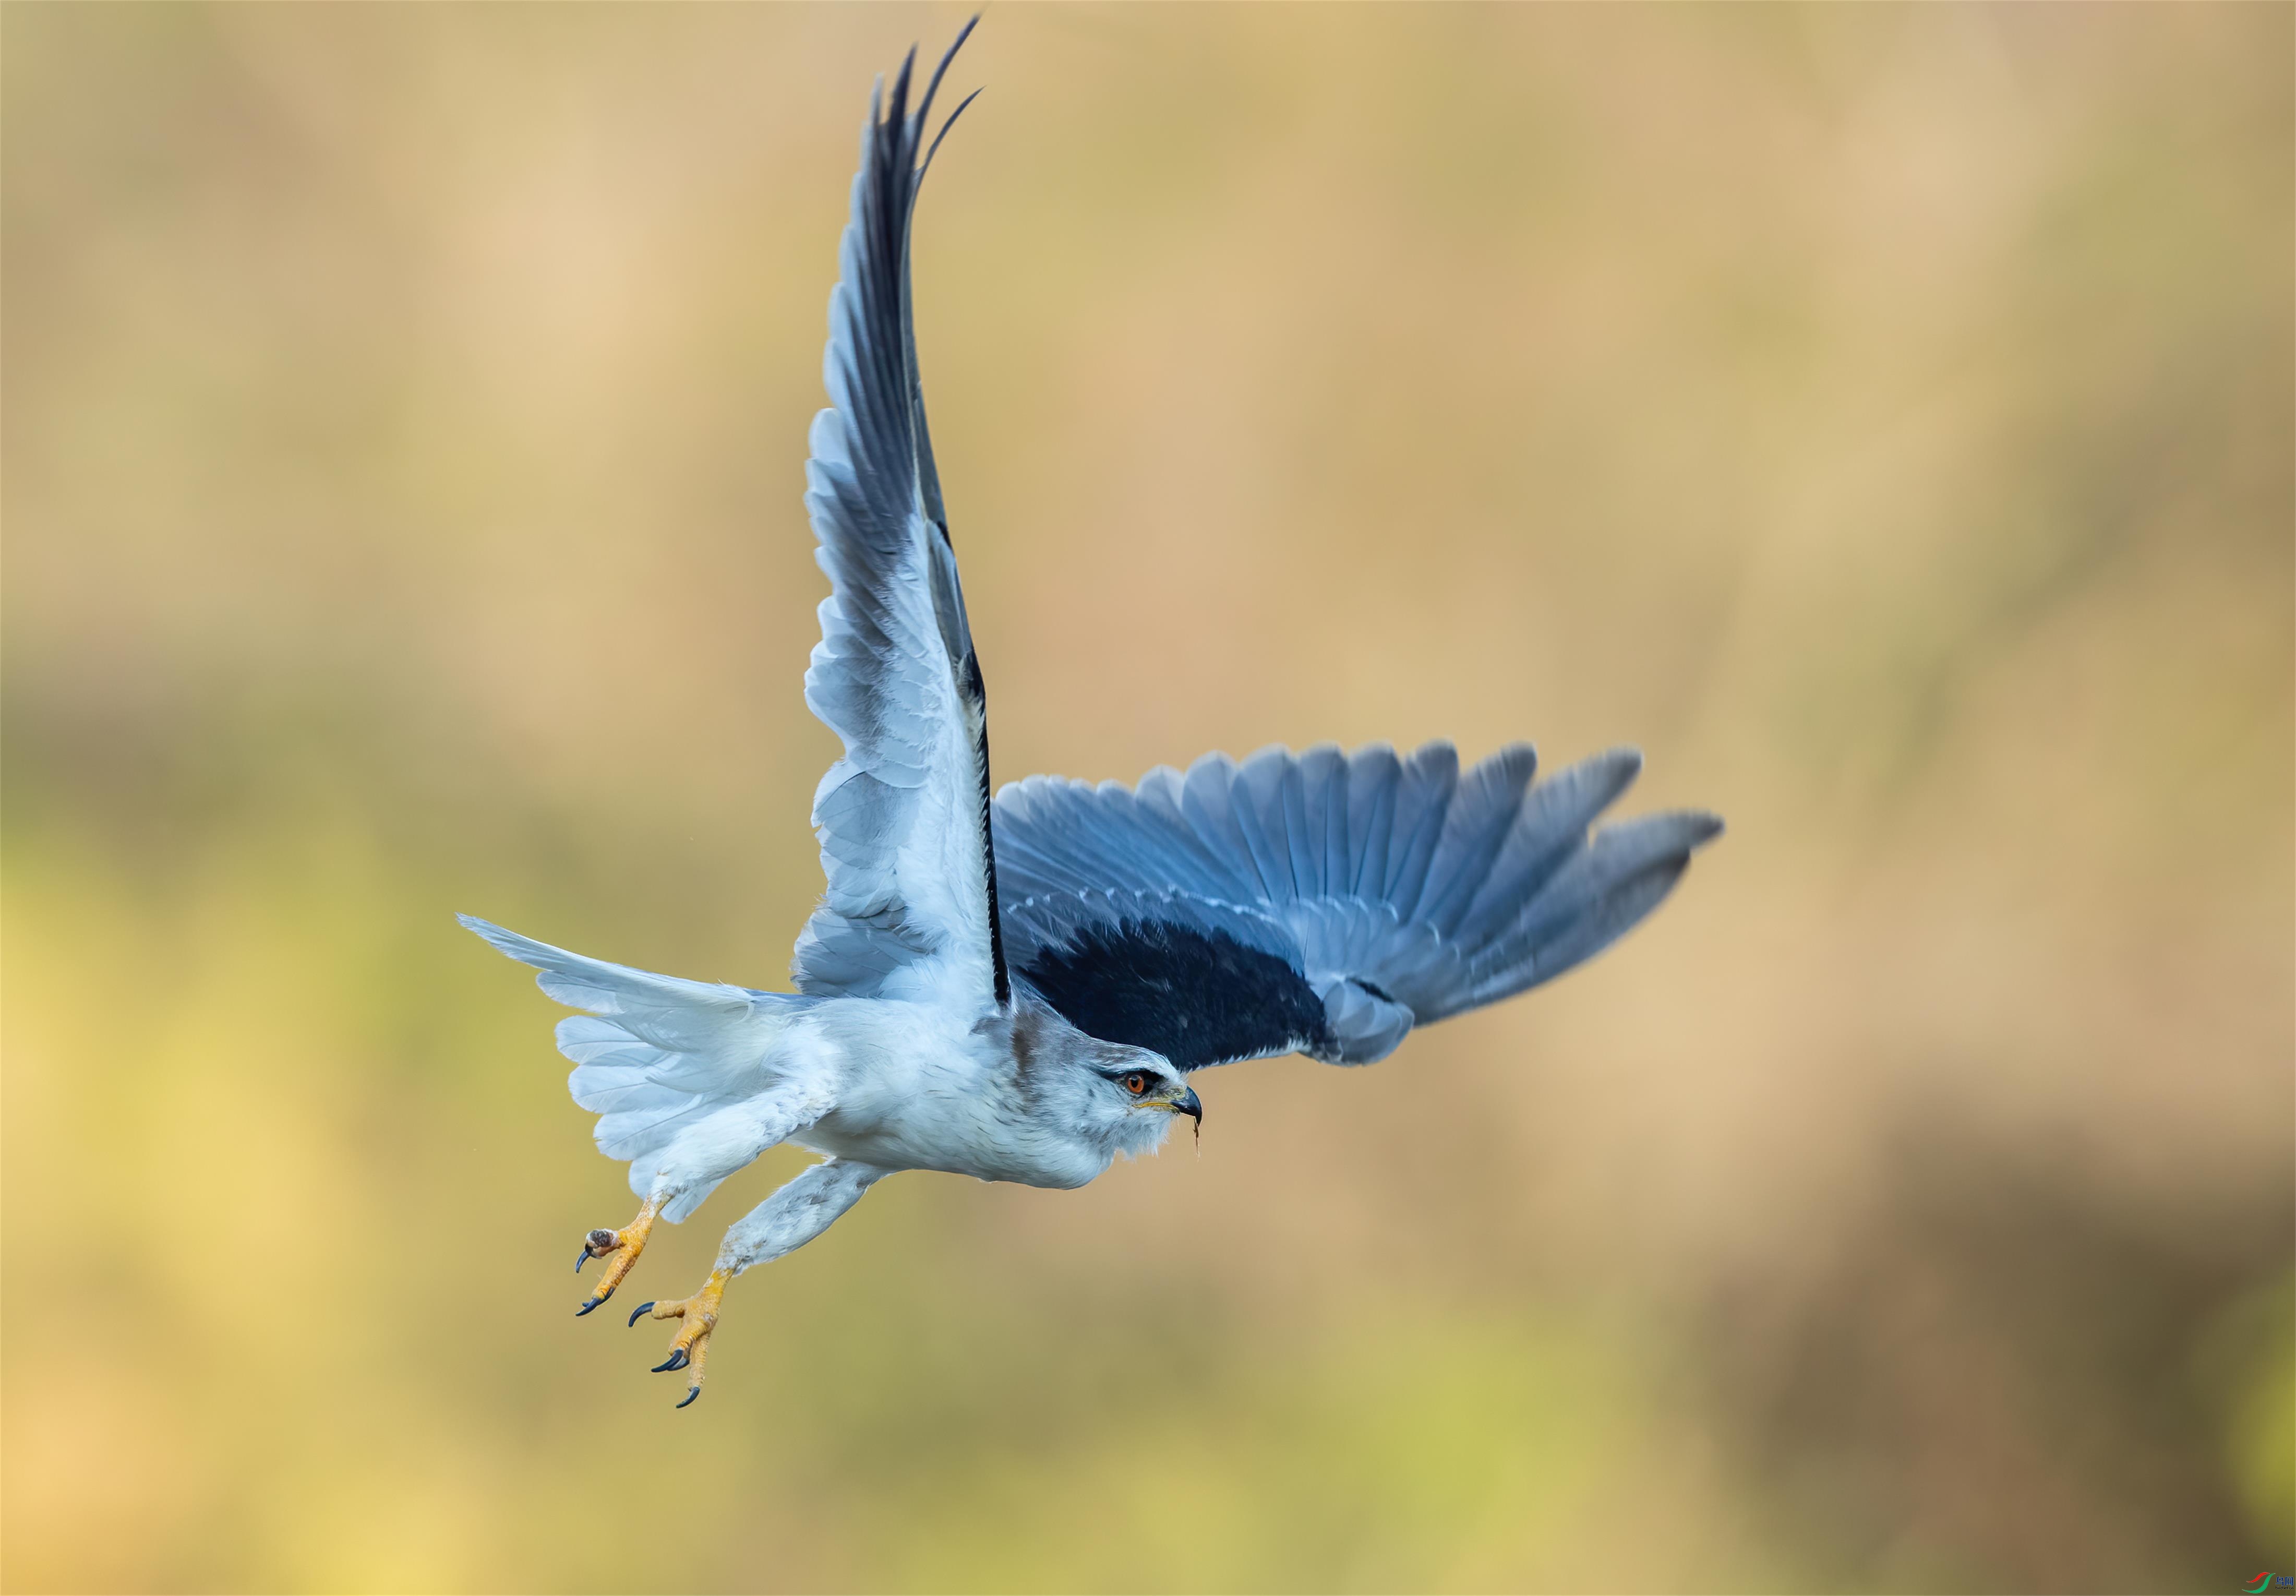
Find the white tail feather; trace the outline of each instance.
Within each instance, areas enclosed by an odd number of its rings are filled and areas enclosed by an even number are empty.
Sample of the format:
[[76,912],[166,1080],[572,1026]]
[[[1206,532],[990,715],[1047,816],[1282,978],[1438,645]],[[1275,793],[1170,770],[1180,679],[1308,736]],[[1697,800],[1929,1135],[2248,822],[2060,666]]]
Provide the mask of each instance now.
[[460,922],[512,958],[538,969],[537,985],[557,1001],[587,1012],[564,1019],[556,1029],[559,1049],[575,1065],[568,1083],[577,1105],[599,1115],[594,1134],[601,1152],[628,1164],[631,1188],[643,1197],[669,1188],[662,1218],[676,1223],[701,1204],[721,1179],[808,1122],[819,1109],[775,1067],[774,1043],[810,1000],[662,975],[578,955],[464,915]]

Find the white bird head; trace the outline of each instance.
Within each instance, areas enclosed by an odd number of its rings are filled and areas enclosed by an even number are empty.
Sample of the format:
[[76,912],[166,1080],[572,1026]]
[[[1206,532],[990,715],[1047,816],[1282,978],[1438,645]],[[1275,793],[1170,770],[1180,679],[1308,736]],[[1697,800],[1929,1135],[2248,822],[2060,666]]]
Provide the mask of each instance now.
[[1178,1116],[1188,1116],[1201,1129],[1203,1105],[1183,1074],[1163,1057],[1147,1049],[1096,1041],[1078,1033],[1074,1040],[1080,1044],[1066,1050],[1054,1087],[1062,1120],[1076,1133],[1115,1154],[1135,1157],[1160,1147]]

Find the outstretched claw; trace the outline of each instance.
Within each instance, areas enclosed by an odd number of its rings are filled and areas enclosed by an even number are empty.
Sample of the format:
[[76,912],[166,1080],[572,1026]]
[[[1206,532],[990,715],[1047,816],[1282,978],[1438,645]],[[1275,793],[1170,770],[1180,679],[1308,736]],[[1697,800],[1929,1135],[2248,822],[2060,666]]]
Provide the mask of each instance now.
[[634,1325],[642,1313],[656,1319],[680,1319],[685,1324],[671,1344],[670,1356],[651,1372],[672,1372],[682,1369],[689,1370],[688,1394],[675,1406],[683,1409],[700,1395],[708,1346],[717,1321],[725,1289],[733,1271],[720,1268],[711,1272],[702,1287],[690,1298],[645,1304],[629,1321]]
[[641,1255],[663,1202],[660,1197],[648,1197],[630,1223],[619,1230],[594,1230],[586,1238],[577,1271],[590,1256],[611,1259],[593,1294],[577,1308],[577,1316],[586,1316],[612,1296],[614,1291]]

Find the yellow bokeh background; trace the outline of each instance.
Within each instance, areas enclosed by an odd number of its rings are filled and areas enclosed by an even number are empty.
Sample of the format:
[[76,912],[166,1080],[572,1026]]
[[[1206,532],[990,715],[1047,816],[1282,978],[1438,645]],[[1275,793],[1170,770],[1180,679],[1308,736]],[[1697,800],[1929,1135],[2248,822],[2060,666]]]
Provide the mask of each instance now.
[[[546,999],[451,920],[466,909],[605,958],[773,986],[819,883],[805,810],[834,745],[799,696],[821,585],[799,501],[837,237],[871,76],[963,20],[939,7],[14,6],[0,12],[4,350],[4,1275],[0,1577],[9,1590],[2225,1590],[2296,1562],[2292,891],[2296,18],[2286,6],[993,8],[953,75],[988,90],[943,151],[920,209],[916,298],[934,432],[990,690],[999,772],[1111,777],[1267,742],[1535,738],[1551,766],[1627,741],[1650,761],[1626,809],[1710,806],[1732,826],[1648,926],[1551,990],[1423,1032],[1374,1070],[1270,1061],[1203,1076],[1206,1134],[1064,1195],[908,1175],[731,1294],[703,1402],[674,1412],[656,1327],[573,1317],[575,1240],[630,1201],[564,1091]],[[647,1254],[639,1296],[690,1288],[727,1224],[800,1162],[776,1151]]]

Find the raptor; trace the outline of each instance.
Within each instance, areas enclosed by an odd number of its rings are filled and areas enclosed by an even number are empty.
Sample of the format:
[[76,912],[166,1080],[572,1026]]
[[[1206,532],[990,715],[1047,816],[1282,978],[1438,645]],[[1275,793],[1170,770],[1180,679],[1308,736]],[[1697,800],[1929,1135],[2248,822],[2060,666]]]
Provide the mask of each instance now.
[[1656,908],[1721,823],[1703,812],[1662,813],[1591,829],[1640,769],[1637,753],[1617,749],[1535,783],[1536,754],[1518,743],[1463,771],[1453,746],[1266,749],[1239,762],[1217,753],[1122,786],[1039,777],[991,788],[985,690],[922,407],[909,292],[911,218],[922,173],[963,103],[927,144],[931,107],[970,22],[912,102],[914,52],[872,99],[831,308],[824,408],[812,424],[806,503],[830,588],[806,680],[807,703],[844,745],[813,801],[826,892],[795,944],[792,994],[682,979],[582,957],[464,915],[462,922],[510,957],[537,968],[543,991],[577,1013],[557,1026],[576,1103],[597,1115],[596,1145],[627,1168],[640,1206],[629,1223],[588,1233],[575,1266],[603,1261],[582,1315],[614,1296],[660,1223],[682,1222],[729,1175],[786,1140],[823,1157],[729,1229],[707,1280],[689,1297],[642,1303],[628,1317],[678,1321],[661,1373],[683,1370],[693,1402],[729,1281],[812,1240],[889,1174],[922,1170],[1068,1189],[1161,1144],[1177,1119],[1204,1115],[1190,1074],[1208,1066],[1297,1051],[1340,1065],[1382,1059],[1414,1029],[1521,992],[1594,956]]

